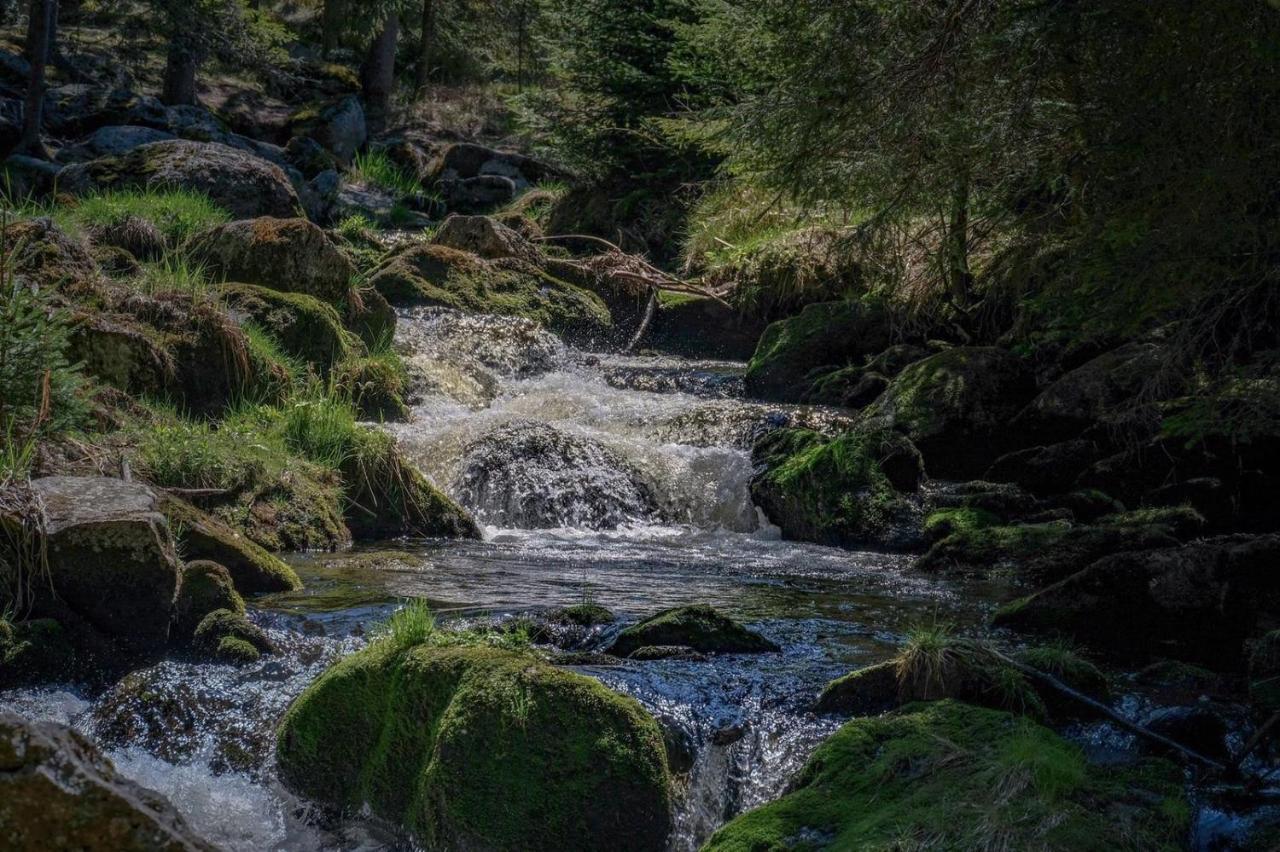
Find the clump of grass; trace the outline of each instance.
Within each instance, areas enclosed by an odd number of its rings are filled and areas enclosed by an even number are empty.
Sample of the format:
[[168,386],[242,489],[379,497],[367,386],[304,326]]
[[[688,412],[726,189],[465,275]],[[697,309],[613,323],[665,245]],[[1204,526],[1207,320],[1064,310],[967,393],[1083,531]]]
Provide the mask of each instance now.
[[166,487],[235,489],[252,478],[257,466],[237,436],[218,429],[205,422],[193,422],[176,419],[172,422],[155,424],[144,433],[137,449],[137,459],[142,470],[153,483]]
[[376,224],[363,214],[353,214],[343,219],[332,229],[337,235],[350,242],[358,244],[366,242],[372,239],[372,235],[376,230]]
[[286,447],[315,462],[334,469],[340,468],[351,456],[358,443],[356,411],[350,403],[338,397],[321,393],[313,389],[311,393],[299,396],[285,406],[280,423],[280,430]]
[[497,214],[499,218],[510,215],[525,216],[540,224],[545,224],[545,219],[553,208],[569,191],[568,183],[560,181],[544,181],[531,188],[516,198]]
[[384,151],[368,151],[356,155],[351,172],[352,178],[356,180],[401,196],[415,195],[422,191],[421,183],[416,177],[398,165]]
[[156,261],[142,264],[142,273],[133,284],[142,292],[148,295],[154,295],[166,292],[184,292],[198,298],[208,297],[215,283],[206,266],[192,261],[178,251],[167,251]]
[[908,632],[905,642],[896,659],[897,677],[903,691],[923,700],[931,700],[947,696],[953,691],[969,649],[954,634],[952,625],[936,623],[917,627]]
[[424,644],[430,640],[436,632],[436,621],[425,600],[415,599],[410,601],[391,615],[378,631],[378,640],[389,642],[399,650],[406,650]]
[[270,363],[279,364],[288,372],[291,383],[296,386],[302,382],[308,373],[308,365],[299,359],[283,351],[276,338],[260,326],[252,322],[245,322],[240,327],[245,335],[247,344],[252,360],[258,363]]
[[83,197],[73,206],[55,208],[55,220],[67,230],[84,231],[91,228],[115,225],[130,218],[137,218],[151,223],[159,230],[170,248],[178,246],[193,234],[212,226],[230,221],[230,214],[201,193],[179,188],[162,189],[138,189],[104,190]]

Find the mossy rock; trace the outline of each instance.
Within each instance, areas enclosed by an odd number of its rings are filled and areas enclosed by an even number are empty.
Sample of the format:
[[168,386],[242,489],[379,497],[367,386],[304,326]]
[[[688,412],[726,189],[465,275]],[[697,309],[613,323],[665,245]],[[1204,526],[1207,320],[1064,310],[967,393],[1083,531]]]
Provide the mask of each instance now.
[[1206,527],[1206,518],[1190,506],[1173,506],[1171,507],[1148,507],[1106,515],[1098,519],[1097,523],[1102,526],[1135,528],[1136,527],[1162,527],[1179,540],[1186,541],[1195,537]]
[[362,348],[357,338],[345,329],[337,311],[330,305],[304,293],[291,293],[255,285],[233,283],[224,285],[218,290],[233,311],[250,319],[277,341],[284,352],[303,363],[313,365],[320,376],[328,376],[334,365],[350,358]]
[[1181,851],[1192,816],[1178,767],[1162,760],[1141,760],[1125,765],[1091,766],[1079,748],[1030,720],[953,701],[909,707],[891,716],[852,720],[820,746],[781,799],[740,816],[715,833],[704,847],[705,852],[762,852],[766,850],[858,850],[915,848],[962,849],[999,848],[1113,852],[1118,849]]
[[523,317],[535,321],[550,330],[578,341],[605,340],[613,332],[613,322],[608,307],[596,294],[550,275],[535,264],[519,259],[485,260],[473,254],[440,245],[416,244],[390,258],[373,275],[370,284],[393,305],[418,304],[448,308],[462,312]]
[[754,445],[753,456],[758,472],[751,482],[752,499],[787,538],[841,546],[871,546],[904,551],[920,545],[918,508],[900,496],[893,483],[915,488],[923,477],[919,457],[908,440],[897,434],[853,432],[831,439],[809,430],[787,429],[769,432]]
[[211,273],[227,280],[243,282],[282,291],[306,294],[332,305],[345,305],[349,297],[356,270],[349,260],[318,226],[304,219],[263,216],[215,226],[191,237],[184,250],[194,261],[205,264]]
[[187,502],[171,495],[162,495],[159,509],[167,518],[182,552],[190,558],[213,561],[223,566],[231,577],[237,591],[242,594],[299,590],[303,584],[291,567],[231,527]]
[[355,538],[374,539],[408,535],[425,537],[480,538],[480,532],[473,519],[454,501],[438,489],[401,456],[391,436],[377,430],[367,429],[360,432],[358,446],[343,462],[340,469],[347,501],[345,517],[352,534]]
[[194,633],[193,640],[196,648],[212,656],[217,656],[222,642],[229,637],[247,643],[261,653],[275,653],[275,647],[265,632],[248,620],[243,613],[224,609],[211,612],[202,619]]
[[896,662],[888,661],[859,669],[830,682],[824,688],[814,705],[814,711],[820,713],[839,713],[860,716],[878,715],[900,706],[897,667]]
[[404,400],[408,385],[408,375],[403,365],[397,358],[385,356],[350,358],[337,366],[333,373],[334,384],[351,399],[362,419],[381,422],[406,421],[409,417],[409,409]]
[[977,508],[966,507],[962,508],[945,509],[932,512],[925,518],[924,531],[928,539],[935,542],[958,533],[971,536],[984,529],[1001,525],[1001,518],[989,511]]
[[175,624],[179,637],[184,638],[192,636],[205,617],[216,610],[226,610],[243,616],[245,609],[244,601],[237,592],[227,569],[217,563],[205,560],[197,560],[186,564],[183,568],[175,606]]
[[250,664],[258,661],[261,657],[261,652],[251,643],[235,636],[225,636],[218,641],[214,656],[217,660],[236,665]]
[[589,627],[612,623],[617,619],[614,613],[605,607],[595,604],[583,603],[567,607],[554,611],[547,616],[548,621],[559,624],[583,627]]
[[865,422],[876,427],[897,429],[907,435],[919,449],[932,476],[944,479],[972,479],[981,475],[999,456],[1017,448],[1019,436],[1007,425],[1035,391],[1034,374],[1028,361],[996,347],[957,347],[943,351],[908,366],[892,382],[876,402],[864,412]]
[[882,303],[870,297],[857,300],[818,303],[806,306],[798,315],[770,324],[763,332],[745,375],[747,391],[753,396],[784,402],[800,402],[808,388],[807,375],[821,367],[841,367],[884,349],[890,344],[890,327],[888,315]]
[[659,296],[658,306],[649,333],[643,341],[644,348],[694,358],[720,358],[734,360],[747,360],[753,355],[764,330],[763,324],[740,314],[716,299],[687,294],[662,292]]
[[1044,523],[961,527],[935,543],[916,563],[917,567],[927,570],[965,569],[978,570],[1013,568],[1021,575],[1042,583],[1053,583],[1108,555],[1119,552],[1148,550],[1176,546],[1177,541],[1164,526],[1077,526],[1063,520]]
[[489,648],[419,646],[405,651],[382,641],[337,663],[293,703],[280,726],[277,750],[281,779],[293,790],[316,801],[351,812],[365,809],[406,829],[426,848],[562,850],[573,849],[664,850],[671,825],[671,789],[661,732],[653,719],[632,699],[615,694],[594,680],[545,665],[533,657]]
[[707,605],[691,605],[666,610],[622,631],[608,650],[613,655],[625,657],[646,646],[681,646],[705,653],[754,653],[775,652],[781,650],[777,644],[746,628]]
[[40,285],[42,289],[55,290],[74,297],[85,297],[94,294],[100,282],[101,273],[88,248],[80,241],[66,234],[47,217],[8,223],[5,228],[5,238],[10,248],[11,274]]

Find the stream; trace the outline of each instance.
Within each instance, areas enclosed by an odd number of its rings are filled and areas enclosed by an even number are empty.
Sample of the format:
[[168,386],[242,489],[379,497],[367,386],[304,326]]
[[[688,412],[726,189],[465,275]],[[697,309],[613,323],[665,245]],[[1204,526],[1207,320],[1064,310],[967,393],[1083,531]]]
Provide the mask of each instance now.
[[[402,541],[335,554],[307,554],[291,558],[307,588],[253,600],[251,616],[280,645],[281,653],[244,668],[170,660],[132,674],[104,693],[90,694],[71,686],[0,693],[0,707],[71,724],[101,745],[123,773],[169,797],[199,834],[226,850],[406,849],[392,830],[362,817],[334,823],[292,796],[274,780],[272,728],[290,701],[333,660],[362,646],[366,631],[409,597],[425,598],[444,625],[505,619],[587,601],[607,606],[626,624],[672,605],[711,603],[782,645],[783,653],[578,666],[574,669],[638,700],[657,717],[687,757],[671,850],[693,850],[730,817],[777,796],[819,742],[844,720],[813,715],[807,708],[828,680],[889,656],[911,625],[934,622],[976,627],[1011,591],[1003,580],[930,576],[909,569],[910,558],[785,542],[750,502],[751,440],[763,429],[787,423],[834,430],[848,421],[837,411],[751,403],[742,399],[741,364],[581,352],[527,321],[416,310],[402,313],[397,338],[412,372],[415,390],[413,422],[386,426],[422,471],[474,513],[486,536],[479,542]],[[574,638],[574,650],[599,650],[619,628],[611,625]]]

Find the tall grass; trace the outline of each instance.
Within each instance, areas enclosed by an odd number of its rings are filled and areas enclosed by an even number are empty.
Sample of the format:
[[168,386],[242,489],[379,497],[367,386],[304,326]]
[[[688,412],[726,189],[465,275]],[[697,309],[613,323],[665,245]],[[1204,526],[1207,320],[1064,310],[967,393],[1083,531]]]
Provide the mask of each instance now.
[[280,423],[280,432],[287,448],[315,462],[335,469],[341,467],[356,450],[358,439],[357,415],[353,406],[345,400],[313,389],[310,393],[300,395],[285,406]]
[[422,192],[423,188],[418,178],[399,166],[384,151],[370,151],[356,154],[350,175],[355,179],[401,196],[415,195]]
[[431,639],[436,630],[436,621],[427,603],[420,599],[414,599],[392,614],[377,632],[379,640],[388,642],[400,650],[406,650],[423,644]]
[[205,265],[191,260],[179,251],[166,251],[158,260],[142,264],[142,273],[133,283],[136,288],[150,296],[166,292],[183,292],[200,299],[209,296],[216,282]]
[[212,226],[230,221],[230,214],[201,193],[179,188],[153,189],[138,189],[101,190],[79,198],[70,203],[58,203],[29,199],[5,198],[5,205],[20,215],[51,217],[63,231],[79,235],[94,227],[114,225],[130,218],[147,220],[158,229],[170,247],[176,247],[193,234]]

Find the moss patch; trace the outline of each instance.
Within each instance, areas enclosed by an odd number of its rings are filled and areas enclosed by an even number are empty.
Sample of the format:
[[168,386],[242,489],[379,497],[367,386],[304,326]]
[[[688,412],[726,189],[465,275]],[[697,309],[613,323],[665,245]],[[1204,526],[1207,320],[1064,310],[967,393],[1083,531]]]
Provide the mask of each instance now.
[[974,849],[1179,850],[1188,827],[1189,813],[1177,767],[1162,761],[1143,761],[1127,767],[1090,766],[1078,748],[1029,720],[946,700],[881,718],[853,720],[819,747],[784,798],[740,816],[716,833],[704,848],[710,852],[750,852],[817,849],[884,850],[907,848]]
[[367,806],[378,815],[406,828],[426,847],[558,850],[573,848],[663,849],[670,826],[670,786],[659,728],[634,700],[614,694],[594,680],[547,666],[527,655],[484,648],[419,646],[406,651],[382,641],[338,663],[302,694],[284,717],[278,736],[279,773],[287,785],[310,798],[353,812]]
[[257,325],[271,335],[285,353],[303,363],[313,365],[320,376],[327,376],[334,364],[349,358],[361,347],[357,338],[344,329],[341,318],[333,307],[308,294],[285,292],[250,284],[226,284],[219,291],[229,306],[252,319]]
[[627,656],[645,646],[680,646],[707,653],[757,653],[778,651],[779,647],[773,642],[746,628],[707,605],[692,605],[667,610],[622,631],[609,649],[609,653],[619,656]]

